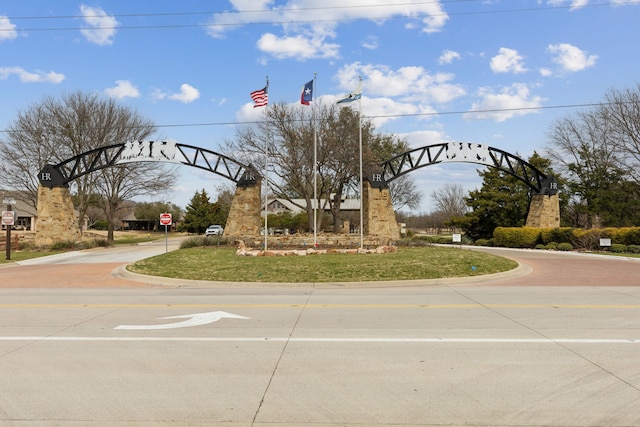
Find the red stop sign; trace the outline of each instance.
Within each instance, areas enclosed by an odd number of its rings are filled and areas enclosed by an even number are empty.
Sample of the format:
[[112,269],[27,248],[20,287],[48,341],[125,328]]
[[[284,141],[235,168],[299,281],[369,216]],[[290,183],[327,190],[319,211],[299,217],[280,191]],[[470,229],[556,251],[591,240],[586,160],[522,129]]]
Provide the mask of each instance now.
[[172,217],[171,213],[161,213],[160,216],[160,224],[163,225],[171,225],[172,223]]

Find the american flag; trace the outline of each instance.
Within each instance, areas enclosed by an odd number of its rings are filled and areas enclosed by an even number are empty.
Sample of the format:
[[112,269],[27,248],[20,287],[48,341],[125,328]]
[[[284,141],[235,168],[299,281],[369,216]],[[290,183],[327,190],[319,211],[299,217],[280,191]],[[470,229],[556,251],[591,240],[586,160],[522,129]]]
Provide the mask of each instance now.
[[259,107],[266,106],[268,103],[268,85],[266,85],[263,89],[257,90],[250,93],[251,98],[254,102],[254,108]]

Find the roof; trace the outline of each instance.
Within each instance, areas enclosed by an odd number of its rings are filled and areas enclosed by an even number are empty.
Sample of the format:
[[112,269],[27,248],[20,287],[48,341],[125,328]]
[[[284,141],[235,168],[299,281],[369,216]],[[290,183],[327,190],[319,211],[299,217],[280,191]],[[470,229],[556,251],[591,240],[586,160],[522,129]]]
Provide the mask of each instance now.
[[[301,206],[305,207],[307,203],[305,199],[296,199],[274,198],[267,203],[271,206],[275,202],[279,202],[285,209],[294,214],[296,214],[304,211],[305,209],[299,207]],[[356,211],[360,210],[360,199],[342,199],[340,209],[342,211]],[[329,202],[325,199],[319,199],[319,207],[327,211],[331,208]]]

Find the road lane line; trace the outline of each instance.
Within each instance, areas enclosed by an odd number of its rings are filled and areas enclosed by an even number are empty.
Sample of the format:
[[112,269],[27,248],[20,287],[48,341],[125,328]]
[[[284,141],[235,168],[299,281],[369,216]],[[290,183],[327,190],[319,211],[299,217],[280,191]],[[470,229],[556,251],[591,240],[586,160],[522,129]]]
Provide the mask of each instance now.
[[25,341],[81,342],[204,342],[223,343],[228,342],[267,343],[271,342],[310,343],[376,343],[399,344],[456,344],[460,343],[473,344],[597,344],[602,345],[625,344],[640,344],[640,338],[624,338],[612,339],[590,338],[560,338],[556,339],[548,338],[451,338],[429,337],[422,338],[364,337],[347,337],[343,338],[315,337],[300,338],[292,337],[112,337],[50,336],[0,336],[0,342]]
[[79,303],[75,304],[29,303],[0,303],[0,309],[23,309],[27,308],[38,309],[100,308],[119,308],[146,309],[169,308],[173,309],[212,308],[230,309],[241,308],[295,308],[316,309],[464,309],[485,308],[508,309],[592,309],[613,310],[626,309],[635,310],[640,309],[640,304],[514,304],[492,304],[470,303],[448,304],[327,304],[280,303],[266,304],[226,304],[222,303],[198,304],[125,304],[119,303],[111,304]]

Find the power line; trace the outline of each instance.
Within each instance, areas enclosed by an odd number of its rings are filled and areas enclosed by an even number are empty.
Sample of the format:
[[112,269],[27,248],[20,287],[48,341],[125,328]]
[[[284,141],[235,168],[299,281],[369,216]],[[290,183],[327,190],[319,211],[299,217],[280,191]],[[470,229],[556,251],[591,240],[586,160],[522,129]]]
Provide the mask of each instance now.
[[[611,105],[620,103],[605,102],[603,103],[593,103],[565,104],[548,106],[495,109],[469,110],[452,111],[421,113],[413,113],[378,115],[363,115],[363,118],[371,119],[384,118],[420,117],[435,116],[495,113],[501,113],[523,111],[530,111],[543,110],[576,108],[595,107]],[[193,123],[161,124],[152,126],[155,128],[168,128],[191,127],[242,125],[248,125],[264,123],[264,121],[233,121],[215,122]],[[8,130],[0,130],[0,133],[12,133]],[[305,119],[299,119],[294,121],[302,121]],[[633,103],[633,101],[625,102],[626,103]]]
[[[305,24],[327,22],[346,22],[370,19],[366,17],[337,19],[339,18],[292,20],[266,20],[246,21],[230,23],[176,24],[130,25],[120,25],[89,27],[63,27],[19,28],[20,31],[76,31],[85,29],[98,30],[151,29],[205,28],[214,26],[219,27],[228,27],[248,25],[268,25]],[[121,14],[107,15],[111,17],[146,17],[202,15],[214,15],[225,14],[236,15],[252,13],[278,13],[286,11],[306,12],[316,10],[322,10],[364,8],[387,7],[403,5],[414,5],[431,4],[437,2],[429,1],[430,2],[377,5],[322,7],[299,9],[289,9],[267,10],[221,12],[181,12],[138,14]],[[479,11],[455,12],[445,12],[437,14],[423,13],[431,17],[446,16],[485,15],[505,13],[525,13],[567,9],[574,8],[568,5],[555,6]],[[45,19],[79,19],[98,16],[91,16],[72,15],[68,16],[58,16],[6,17],[10,20]],[[587,8],[609,6],[619,6],[640,4],[640,0],[631,0],[623,3],[615,2],[608,2],[584,5],[580,8]],[[443,4],[457,2],[467,2],[476,0],[452,0]],[[384,19],[403,19],[407,16],[393,16]],[[15,29],[1,28],[0,32],[15,31]]]
[[[235,11],[214,11],[192,12],[174,12],[152,13],[135,13],[113,14],[108,16],[113,17],[151,17],[174,16],[190,16],[224,14],[238,15],[258,13],[305,12],[323,10],[331,10],[354,9],[408,6],[431,4],[449,4],[467,2],[476,2],[479,0],[447,0],[443,1],[433,0],[429,1],[385,4],[352,5],[348,6],[330,6],[314,7],[298,8],[262,9]],[[103,15],[62,15],[60,16],[23,16],[7,17],[12,20],[23,20],[36,19],[40,20],[51,19],[68,19],[99,18]]]

